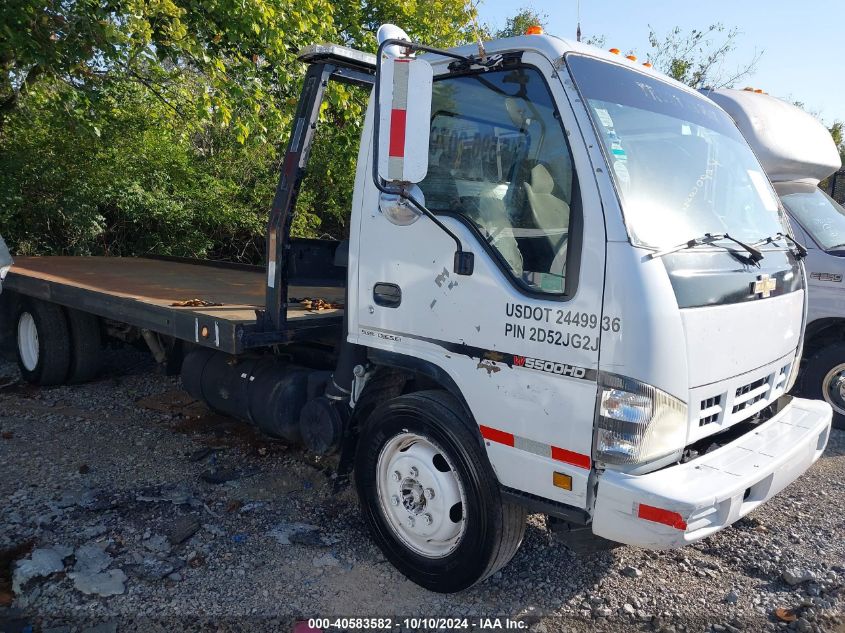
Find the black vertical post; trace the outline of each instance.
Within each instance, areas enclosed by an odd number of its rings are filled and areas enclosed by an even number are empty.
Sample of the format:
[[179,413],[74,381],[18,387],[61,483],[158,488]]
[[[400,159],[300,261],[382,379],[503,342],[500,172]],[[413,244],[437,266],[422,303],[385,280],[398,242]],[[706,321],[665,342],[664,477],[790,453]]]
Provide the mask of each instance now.
[[313,140],[326,85],[334,67],[326,64],[310,65],[305,77],[292,128],[291,135],[281,170],[280,178],[274,198],[268,223],[266,247],[267,270],[265,311],[263,329],[270,327],[277,332],[283,330],[286,323],[286,308],[288,300],[288,278],[290,243],[290,230],[293,213]]

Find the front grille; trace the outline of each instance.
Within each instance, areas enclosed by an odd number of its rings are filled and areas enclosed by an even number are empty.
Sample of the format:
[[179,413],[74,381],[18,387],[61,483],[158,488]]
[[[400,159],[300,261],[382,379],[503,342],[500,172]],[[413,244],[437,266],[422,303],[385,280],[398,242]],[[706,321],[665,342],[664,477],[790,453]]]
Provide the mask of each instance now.
[[722,411],[721,402],[722,404],[722,394],[701,400],[699,412],[699,427],[718,421],[720,415]]
[[769,393],[772,374],[747,384],[736,389],[732,413],[735,414],[765,399]]

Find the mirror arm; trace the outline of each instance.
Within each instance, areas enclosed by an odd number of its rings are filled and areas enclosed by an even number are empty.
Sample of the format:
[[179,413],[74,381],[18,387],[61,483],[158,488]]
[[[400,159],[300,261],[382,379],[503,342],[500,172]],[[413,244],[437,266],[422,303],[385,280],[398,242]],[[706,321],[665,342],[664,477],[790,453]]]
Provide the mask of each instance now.
[[404,187],[391,188],[385,185],[378,173],[380,122],[380,74],[377,70],[385,47],[391,45],[398,45],[404,48],[429,52],[466,61],[470,59],[450,52],[413,43],[404,40],[388,39],[380,44],[377,51],[377,69],[375,76],[374,91],[374,115],[373,120],[374,130],[372,152],[372,175],[374,184],[379,191],[390,194],[399,195],[406,200],[455,241],[457,249],[454,258],[454,273],[461,275],[472,275],[474,268],[474,254],[463,249],[462,243],[458,236],[437,218],[435,214],[414,198],[408,194]]

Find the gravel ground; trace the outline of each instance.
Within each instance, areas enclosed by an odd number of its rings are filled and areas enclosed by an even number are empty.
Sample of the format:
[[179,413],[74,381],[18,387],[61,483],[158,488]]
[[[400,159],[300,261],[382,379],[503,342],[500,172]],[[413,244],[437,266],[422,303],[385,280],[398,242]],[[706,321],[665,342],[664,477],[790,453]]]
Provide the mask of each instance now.
[[19,384],[16,366],[0,360],[0,631],[288,630],[294,618],[337,616],[465,616],[480,628],[486,615],[508,617],[535,633],[558,631],[830,631],[844,633],[845,535],[845,432],[834,431],[825,456],[799,482],[728,530],[680,551],[655,553],[626,547],[578,558],[553,538],[541,516],[532,516],[522,548],[506,568],[477,587],[457,595],[444,596],[425,591],[403,578],[382,556],[366,534],[352,489],[333,495],[331,464],[261,436],[245,425],[209,413],[179,390],[179,379],[159,376],[147,356],[128,347],[108,351],[106,378],[87,385],[42,389]]

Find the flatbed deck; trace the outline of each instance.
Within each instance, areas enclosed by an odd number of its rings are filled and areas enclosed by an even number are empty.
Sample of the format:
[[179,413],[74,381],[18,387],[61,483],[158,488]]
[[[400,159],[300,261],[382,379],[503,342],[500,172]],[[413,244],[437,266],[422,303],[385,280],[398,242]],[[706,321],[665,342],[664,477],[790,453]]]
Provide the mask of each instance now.
[[[238,353],[252,346],[249,335],[257,335],[257,311],[264,310],[266,272],[260,267],[213,264],[207,262],[115,257],[17,257],[6,281],[6,289],[48,301],[232,353]],[[287,325],[285,333],[260,333],[254,346],[265,344],[275,337],[287,340],[330,334],[342,321],[343,309],[309,310],[294,299],[321,299],[332,304],[342,304],[344,295],[343,287],[292,284],[288,286]],[[182,306],[177,304],[195,301],[194,305]]]

